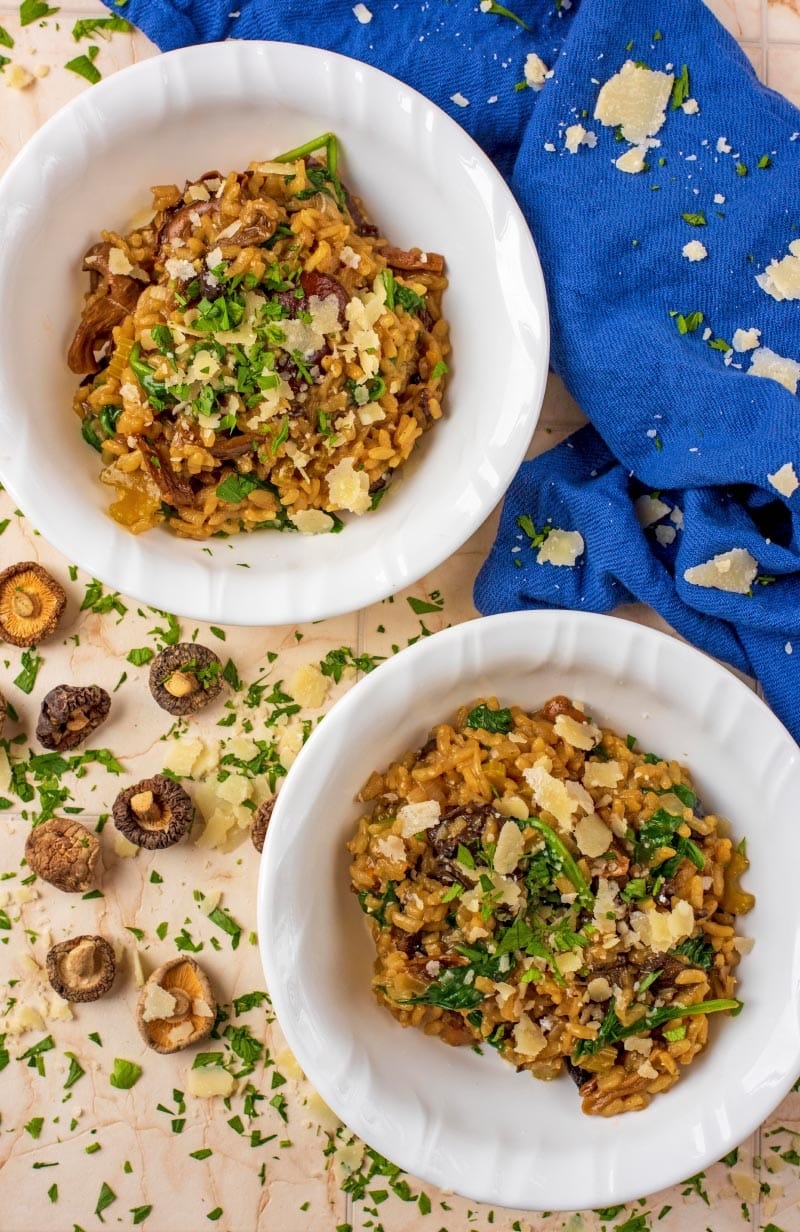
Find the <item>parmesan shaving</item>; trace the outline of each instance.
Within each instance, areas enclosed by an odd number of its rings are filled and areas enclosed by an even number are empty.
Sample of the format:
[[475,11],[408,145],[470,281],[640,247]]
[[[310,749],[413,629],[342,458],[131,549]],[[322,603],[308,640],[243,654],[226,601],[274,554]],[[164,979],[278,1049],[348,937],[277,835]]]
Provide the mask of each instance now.
[[746,549],[735,548],[717,555],[707,562],[689,568],[684,571],[684,579],[691,584],[706,588],[711,588],[733,593],[748,594],[758,571],[758,563]]
[[751,360],[751,365],[748,371],[749,375],[773,380],[782,385],[792,394],[796,394],[800,375],[800,363],[789,358],[783,357],[763,345],[753,352]]
[[774,473],[768,474],[767,478],[771,485],[780,493],[788,498],[792,496],[800,484],[792,462],[787,462]]
[[800,238],[789,242],[789,253],[781,259],[775,259],[767,266],[764,272],[756,276],[756,281],[763,291],[777,301],[800,299]]
[[538,564],[548,563],[555,566],[574,566],[578,558],[583,554],[585,546],[582,535],[577,531],[567,531],[556,528],[552,528],[538,551],[536,559]]
[[605,126],[620,127],[624,138],[636,146],[642,144],[660,130],[665,121],[665,114],[674,79],[673,75],[637,66],[631,59],[623,64],[622,68],[603,85],[598,96],[594,116]]

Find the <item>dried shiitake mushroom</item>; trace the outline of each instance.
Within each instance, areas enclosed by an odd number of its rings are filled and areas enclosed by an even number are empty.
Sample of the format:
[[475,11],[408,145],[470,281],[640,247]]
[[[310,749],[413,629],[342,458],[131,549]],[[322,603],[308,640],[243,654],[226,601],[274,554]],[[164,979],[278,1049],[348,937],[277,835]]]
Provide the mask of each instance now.
[[178,957],[162,965],[150,975],[142,988],[138,1004],[137,1023],[141,1034],[147,1045],[159,1053],[172,1053],[208,1037],[211,1031],[216,1017],[216,1002],[207,978],[193,958]]
[[50,690],[43,700],[36,728],[36,737],[45,748],[58,751],[71,750],[85,741],[108,716],[111,702],[108,692],[98,686],[82,686],[60,685]]
[[33,829],[28,836],[25,847],[25,857],[30,868],[36,875],[58,888],[67,892],[84,892],[92,888],[95,882],[100,849],[97,836],[76,820],[54,817]]
[[159,849],[174,845],[187,834],[193,821],[194,811],[190,797],[181,785],[164,775],[156,775],[121,791],[113,803],[112,814],[116,827],[129,841],[142,848]]
[[21,562],[7,568],[0,573],[0,635],[4,640],[17,646],[26,647],[39,643],[55,630],[67,602],[64,590],[47,571],[35,562]]
[[65,1000],[73,1002],[90,1002],[98,999],[107,993],[113,984],[116,972],[116,962],[113,948],[105,938],[95,935],[80,935],[58,943],[49,950],[46,959],[47,976],[55,991]]
[[149,687],[154,698],[161,707],[173,715],[182,716],[196,712],[208,705],[219,693],[222,687],[222,663],[216,654],[205,646],[188,643],[181,643],[163,650],[152,662],[149,677]]
[[272,797],[259,805],[255,812],[251,823],[250,836],[254,846],[258,852],[262,853],[268,827],[270,822],[275,803],[276,797]]

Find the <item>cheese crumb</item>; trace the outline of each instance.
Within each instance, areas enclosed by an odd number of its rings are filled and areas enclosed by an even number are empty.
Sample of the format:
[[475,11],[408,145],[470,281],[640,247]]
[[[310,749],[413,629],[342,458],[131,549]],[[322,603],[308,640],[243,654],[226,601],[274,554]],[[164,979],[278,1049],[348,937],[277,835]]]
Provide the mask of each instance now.
[[567,127],[565,131],[565,149],[572,154],[576,154],[581,145],[585,145],[590,148],[596,147],[597,138],[595,133],[586,129],[583,125],[577,123]]
[[291,695],[301,706],[311,709],[316,709],[322,706],[327,696],[330,684],[330,678],[323,675],[318,665],[314,663],[307,663],[297,669],[290,682],[288,688]]
[[406,837],[412,837],[418,833],[432,828],[439,821],[441,810],[438,801],[430,800],[421,802],[407,804],[398,810],[397,817],[401,824],[401,836]]
[[357,20],[361,24],[368,24],[372,19],[373,13],[362,3],[358,3],[353,7],[352,11]]
[[129,275],[133,267],[123,251],[118,247],[111,247],[109,251],[108,262],[109,272],[113,275]]
[[186,281],[194,279],[196,272],[193,264],[190,260],[175,258],[170,258],[165,263],[165,269],[169,277],[177,281]]
[[533,52],[527,55],[524,67],[524,77],[527,84],[533,90],[538,92],[543,88],[549,71],[547,66],[537,53]]
[[578,558],[583,554],[585,546],[582,535],[576,531],[567,531],[553,527],[539,549],[536,559],[539,564],[548,563],[555,566],[574,566]]
[[617,169],[625,173],[634,174],[640,173],[646,169],[646,165],[645,156],[647,152],[647,146],[643,145],[635,145],[615,160],[615,165]]
[[670,513],[670,506],[658,498],[646,494],[639,497],[634,504],[634,510],[640,526],[644,529],[657,522]]
[[677,533],[675,526],[660,525],[656,527],[654,532],[656,541],[662,546],[666,547],[675,541]]
[[767,478],[771,485],[779,492],[787,498],[792,496],[800,484],[792,462],[787,462],[774,473],[768,474]]
[[705,245],[700,240],[691,240],[684,245],[682,249],[682,255],[690,261],[694,262],[702,260],[708,255]]
[[631,59],[623,63],[623,67],[601,87],[593,115],[605,126],[620,127],[624,138],[635,145],[641,145],[660,130],[665,121],[665,114],[674,79],[672,74],[637,66]]
[[464,95],[458,92],[451,96],[451,101],[458,106],[464,108],[469,106],[469,100]]
[[758,348],[761,334],[760,329],[754,327],[747,330],[737,328],[734,333],[732,339],[732,346],[735,352],[744,352]]
[[344,457],[328,472],[327,479],[331,503],[337,508],[348,510],[357,514],[364,514],[369,508],[371,502],[369,492],[370,481],[366,471],[355,471],[353,457]]
[[356,269],[361,265],[361,256],[357,252],[348,245],[344,245],[340,251],[340,259],[342,264],[349,268]]
[[694,910],[686,900],[680,900],[670,912],[660,911],[653,905],[644,911],[635,913],[631,918],[632,929],[649,948],[658,953],[665,953],[682,940],[690,936],[695,926]]
[[5,73],[6,87],[18,90],[24,90],[30,87],[36,78],[29,71],[19,64],[11,64]]
[[733,593],[745,594],[749,592],[758,571],[758,564],[747,549],[735,548],[717,555],[707,562],[688,568],[684,572],[684,579],[691,584],[706,588],[711,588]]
[[292,515],[292,522],[300,533],[304,535],[313,535],[325,533],[329,533],[335,524],[333,518],[322,510],[314,509],[298,511]]
[[789,254],[783,258],[773,260],[762,274],[756,275],[756,281],[763,291],[777,301],[800,299],[800,238],[789,242]]
[[681,108],[684,113],[689,115],[693,115],[699,113],[699,105],[696,99],[690,97],[681,104]]
[[509,820],[505,822],[499,834],[493,862],[494,871],[504,875],[512,873],[516,868],[524,850],[524,839],[521,831],[514,821]]
[[800,381],[800,363],[787,357],[782,357],[770,349],[762,346],[753,352],[748,375],[774,380],[793,394],[797,393],[798,381]]
[[590,1000],[596,1002],[603,1002],[609,1000],[612,995],[612,989],[608,980],[604,977],[596,977],[587,984],[587,993]]

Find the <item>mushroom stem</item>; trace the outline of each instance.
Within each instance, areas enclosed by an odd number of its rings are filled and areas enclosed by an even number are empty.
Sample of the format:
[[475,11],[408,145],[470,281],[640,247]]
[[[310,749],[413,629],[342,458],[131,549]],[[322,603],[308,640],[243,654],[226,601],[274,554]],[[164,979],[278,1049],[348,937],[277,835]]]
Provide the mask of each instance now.
[[180,671],[175,671],[163,682],[163,686],[170,695],[177,698],[185,697],[196,692],[199,687],[199,683],[196,677],[191,673],[187,673]]
[[94,974],[96,965],[95,960],[95,948],[91,939],[80,943],[67,953],[62,961],[62,969],[68,977],[77,978],[87,978]]
[[176,1002],[173,1011],[164,1021],[171,1022],[175,1022],[183,1020],[191,1013],[192,1007],[192,1003],[187,993],[183,989],[173,986],[166,989]]
[[28,619],[35,618],[41,610],[41,604],[37,597],[29,592],[24,590],[20,586],[17,590],[12,600],[12,608],[16,615],[24,619]]
[[130,806],[140,824],[144,827],[159,827],[163,822],[163,815],[152,791],[146,790],[131,797]]

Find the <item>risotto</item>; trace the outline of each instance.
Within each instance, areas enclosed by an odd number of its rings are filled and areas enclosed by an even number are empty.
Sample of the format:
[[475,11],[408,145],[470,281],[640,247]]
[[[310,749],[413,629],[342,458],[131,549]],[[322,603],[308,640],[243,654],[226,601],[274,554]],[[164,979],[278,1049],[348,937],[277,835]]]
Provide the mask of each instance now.
[[451,1045],[490,1046],[514,1066],[544,1080],[568,1071],[579,1089],[584,1113],[608,1116],[646,1107],[654,1094],[669,1089],[708,1042],[709,1015],[740,1012],[734,971],[749,943],[737,935],[737,918],[755,903],[738,882],[748,865],[743,842],[736,846],[723,819],[704,811],[685,766],[638,749],[636,740],[596,726],[579,705],[557,695],[535,713],[488,698],[460,709],[451,722],[435,727],[423,747],[369,777],[358,799],[370,804],[350,842],[352,887],[369,922],[377,953],[372,984],[377,998],[404,1026],[415,1026]]
[[85,376],[73,399],[86,441],[101,454],[101,480],[115,490],[110,515],[135,534],[164,523],[175,534],[196,539],[263,528],[319,533],[341,530],[340,512],[362,514],[374,508],[422,435],[441,418],[449,345],[441,301],[447,282],[440,254],[391,247],[339,178],[337,138],[328,133],[293,151],[225,175],[211,170],[180,190],[175,184],[153,188],[153,204],[125,235],[105,230],[83,259],[92,281],[68,358],[70,369]]

